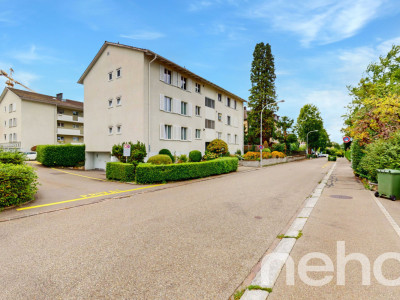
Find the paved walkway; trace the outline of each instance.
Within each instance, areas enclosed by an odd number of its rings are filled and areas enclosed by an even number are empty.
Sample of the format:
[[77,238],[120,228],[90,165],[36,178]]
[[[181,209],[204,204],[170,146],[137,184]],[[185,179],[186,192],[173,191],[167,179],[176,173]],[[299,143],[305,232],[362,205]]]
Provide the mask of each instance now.
[[[387,286],[388,283],[400,285],[395,281],[400,275],[400,261],[392,259],[383,262],[383,267],[379,268],[377,258],[386,253],[395,252],[400,254],[400,229],[397,224],[400,220],[400,201],[393,202],[387,199],[375,199],[372,192],[365,190],[361,183],[355,178],[348,162],[340,158],[319,200],[307,222],[303,230],[303,235],[296,243],[290,255],[294,262],[295,269],[294,276],[294,285],[288,285],[286,280],[288,273],[285,266],[267,299],[400,299],[400,286]],[[320,272],[307,272],[308,277],[314,280],[326,279],[328,283],[322,285],[316,281],[310,282],[304,275],[301,279],[298,272],[300,261],[307,253],[320,252],[332,261],[332,267]],[[352,257],[364,259],[364,280],[362,274],[361,262],[350,259],[348,255],[352,253],[359,253],[363,254]],[[348,262],[343,273],[337,264],[346,254]],[[324,265],[321,259],[313,258],[308,262],[308,266],[320,266]],[[344,255],[338,255],[337,251],[344,248]],[[311,287],[310,283],[319,285]],[[381,209],[386,206],[389,210]],[[380,273],[384,276],[379,279]]]

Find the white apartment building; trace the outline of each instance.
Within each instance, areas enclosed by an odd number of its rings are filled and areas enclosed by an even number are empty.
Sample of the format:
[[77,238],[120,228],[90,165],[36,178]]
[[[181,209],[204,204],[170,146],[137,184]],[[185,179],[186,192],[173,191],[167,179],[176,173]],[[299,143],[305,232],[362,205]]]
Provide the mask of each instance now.
[[0,148],[8,150],[26,151],[30,151],[32,146],[47,144],[62,144],[67,143],[76,144],[80,144],[84,143],[83,132],[83,103],[77,101],[62,99],[62,92],[55,97],[13,88],[6,87],[3,91],[0,97]]
[[107,162],[111,160],[111,150],[113,145],[127,141],[140,141],[146,144],[148,156],[156,155],[160,149],[166,148],[177,155],[187,154],[192,150],[198,150],[204,153],[208,143],[217,137],[227,142],[231,154],[239,149],[243,152],[243,104],[245,100],[159,55],[149,50],[109,42],[105,42],[77,83],[84,84],[85,125],[84,130],[86,149],[86,169],[104,169]]

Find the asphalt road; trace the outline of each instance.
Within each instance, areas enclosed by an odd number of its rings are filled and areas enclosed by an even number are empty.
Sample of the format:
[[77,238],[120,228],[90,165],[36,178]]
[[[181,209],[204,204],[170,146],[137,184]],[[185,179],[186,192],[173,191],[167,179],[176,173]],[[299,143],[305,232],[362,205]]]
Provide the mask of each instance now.
[[272,166],[253,171],[231,174],[204,180],[172,185],[168,188],[136,194],[129,197],[42,214],[0,223],[0,276],[2,283],[0,299],[15,299],[102,298],[147,299],[228,299],[285,227],[298,209],[329,169],[330,165],[324,158]]

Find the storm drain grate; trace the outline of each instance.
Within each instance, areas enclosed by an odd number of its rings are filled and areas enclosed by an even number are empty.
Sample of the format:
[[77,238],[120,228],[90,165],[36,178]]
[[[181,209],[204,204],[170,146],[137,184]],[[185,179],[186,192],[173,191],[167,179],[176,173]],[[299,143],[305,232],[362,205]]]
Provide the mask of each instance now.
[[331,198],[344,199],[351,199],[354,197],[343,195],[330,195]]

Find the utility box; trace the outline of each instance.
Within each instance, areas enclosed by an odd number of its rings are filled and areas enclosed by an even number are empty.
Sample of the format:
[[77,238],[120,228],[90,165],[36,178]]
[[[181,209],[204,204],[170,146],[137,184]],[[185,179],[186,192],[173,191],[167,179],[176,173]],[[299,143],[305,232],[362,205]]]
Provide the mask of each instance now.
[[377,170],[378,176],[378,190],[375,194],[376,198],[382,195],[387,197],[394,201],[394,200],[399,199],[400,199],[400,170],[386,169],[379,169]]

